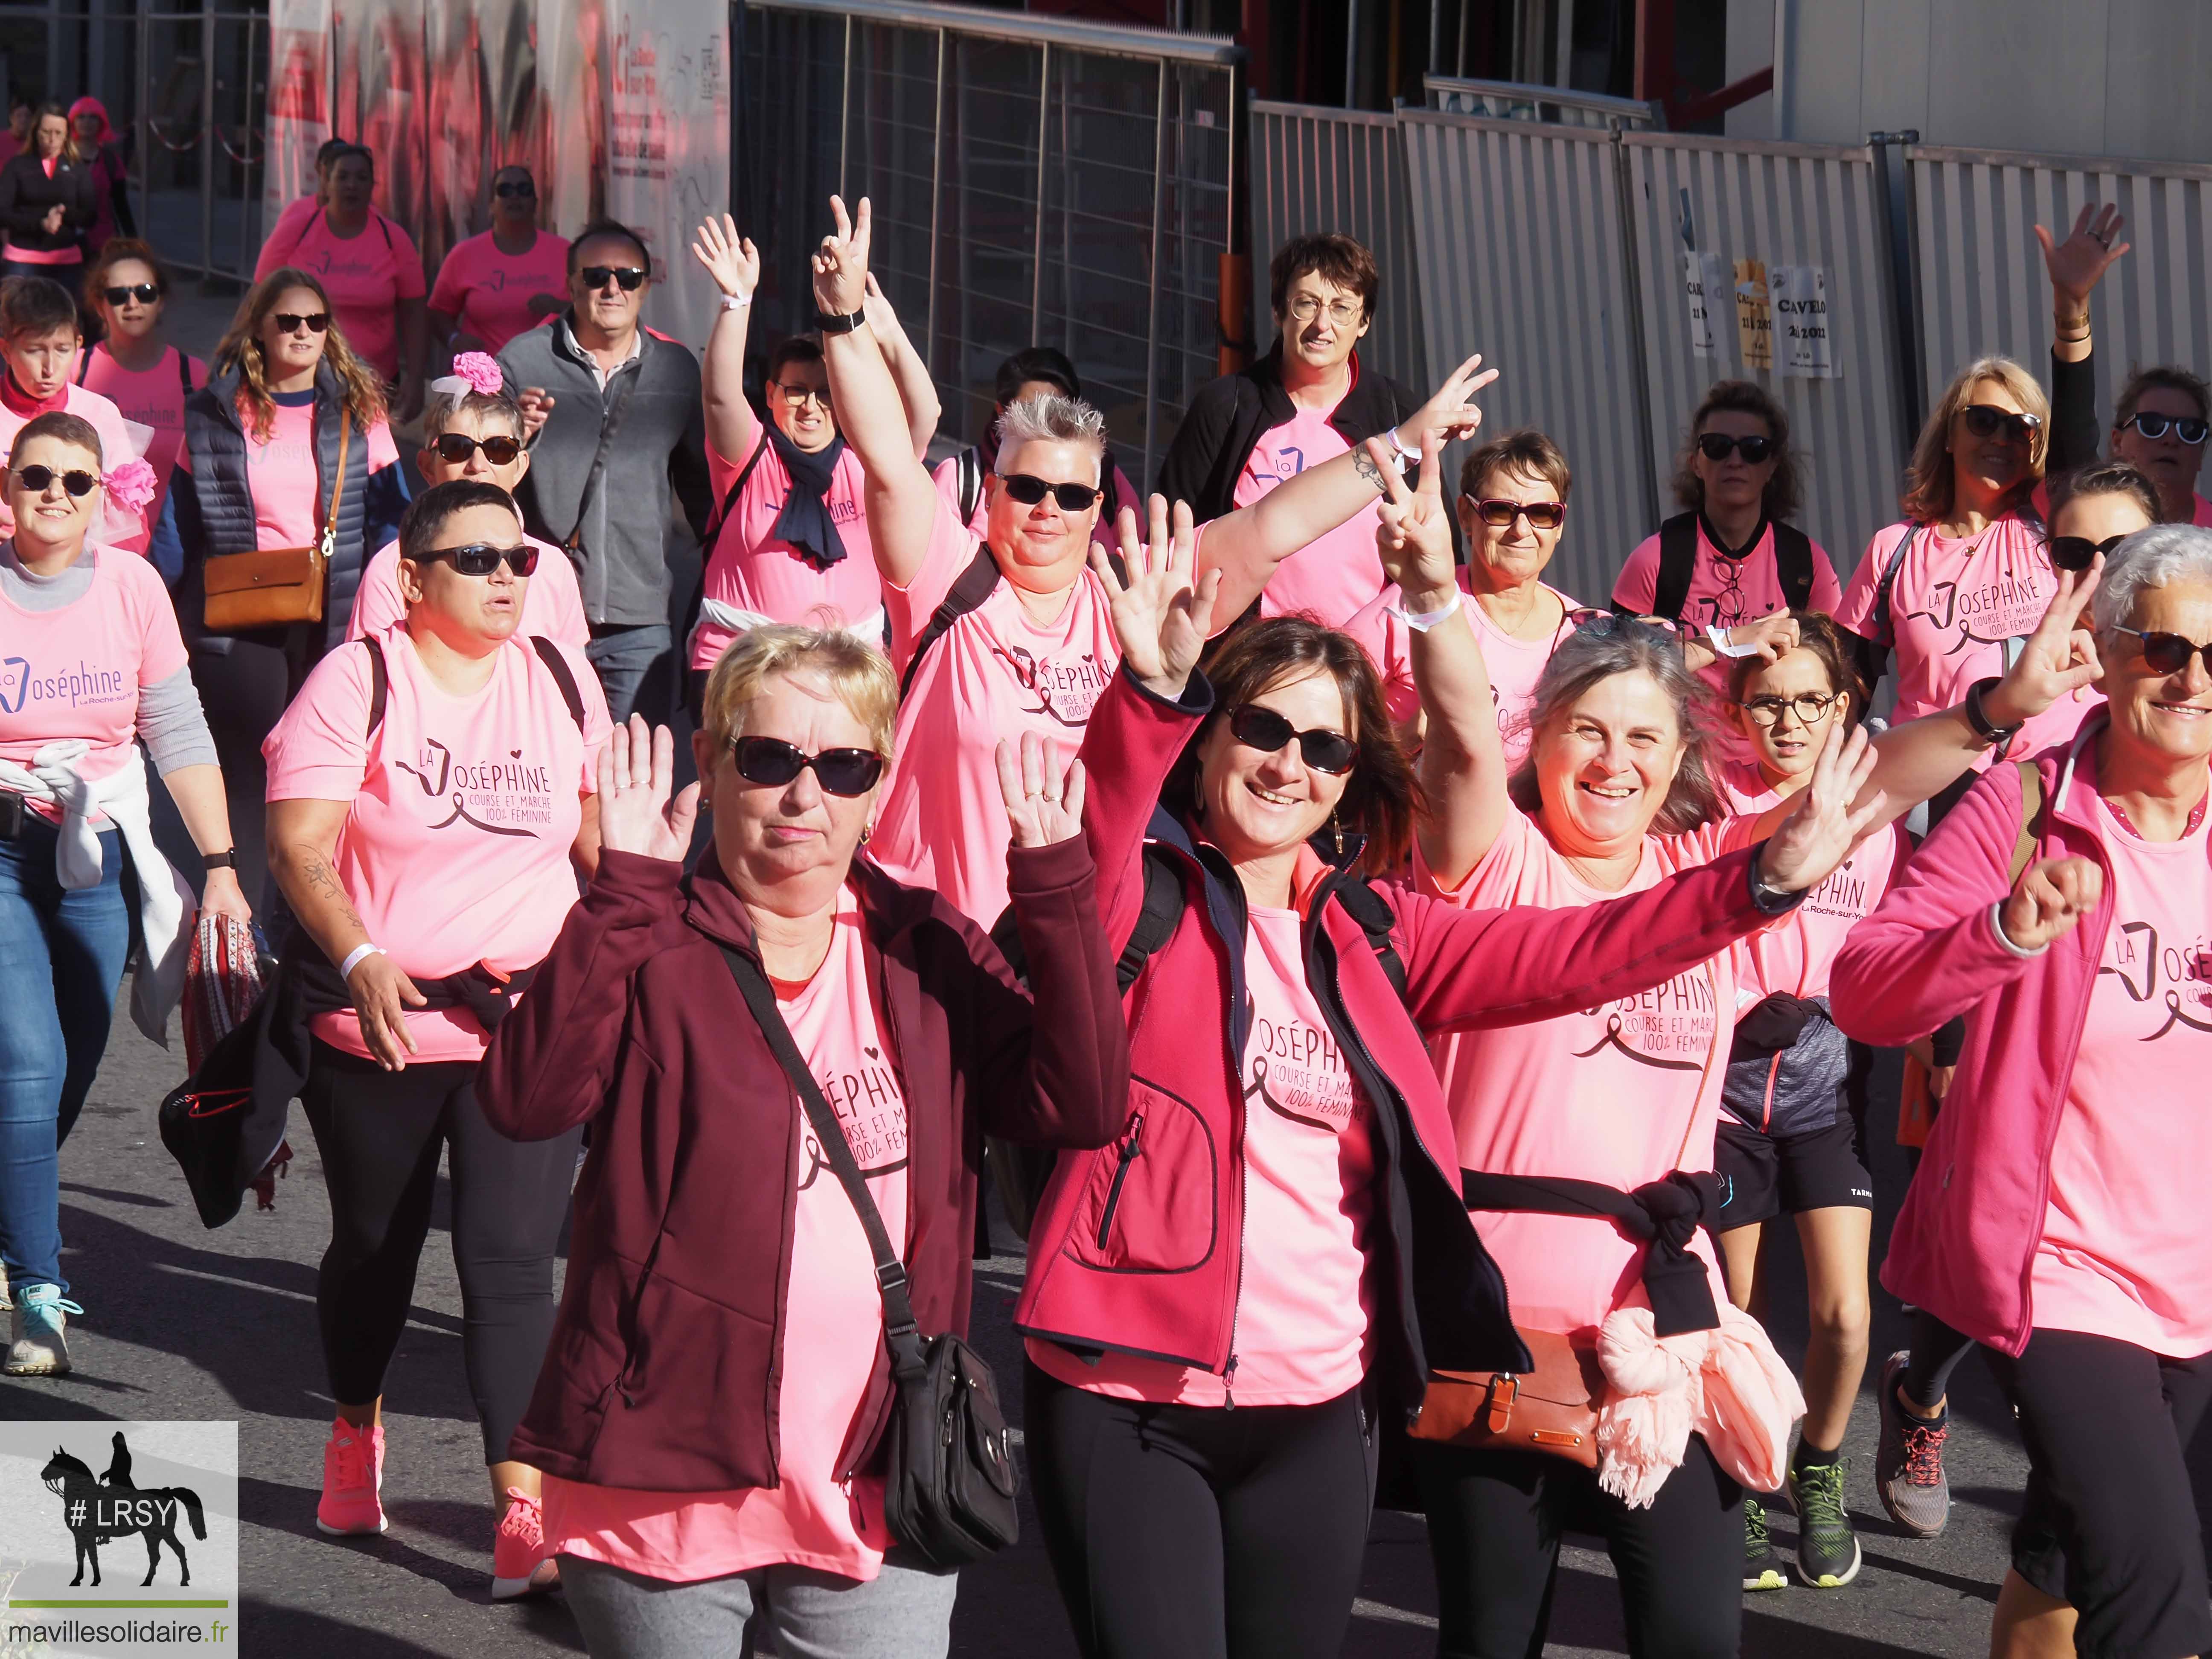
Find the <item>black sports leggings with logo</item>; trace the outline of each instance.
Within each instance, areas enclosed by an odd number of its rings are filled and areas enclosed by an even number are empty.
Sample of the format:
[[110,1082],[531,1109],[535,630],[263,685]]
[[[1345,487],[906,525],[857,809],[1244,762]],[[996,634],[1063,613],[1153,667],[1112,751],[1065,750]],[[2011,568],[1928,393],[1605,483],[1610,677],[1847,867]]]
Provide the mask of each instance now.
[[1025,1361],[1025,1442],[1047,1550],[1084,1659],[1334,1659],[1340,1650],[1360,1578],[1376,1468],[1374,1425],[1357,1389],[1321,1405],[1213,1408],[1124,1401],[1069,1386]]
[[319,1268],[317,1306],[331,1388],[337,1401],[359,1405],[377,1398],[408,1316],[419,1258],[428,1234],[441,1148],[449,1146],[453,1249],[463,1295],[463,1364],[483,1431],[487,1464],[500,1462],[532,1392],[555,1317],[552,1265],[573,1179],[580,1130],[540,1142],[510,1141],[490,1127],[475,1098],[476,1063],[414,1061],[397,1073],[316,1041],[301,1099],[318,1144],[332,1214],[332,1238]]

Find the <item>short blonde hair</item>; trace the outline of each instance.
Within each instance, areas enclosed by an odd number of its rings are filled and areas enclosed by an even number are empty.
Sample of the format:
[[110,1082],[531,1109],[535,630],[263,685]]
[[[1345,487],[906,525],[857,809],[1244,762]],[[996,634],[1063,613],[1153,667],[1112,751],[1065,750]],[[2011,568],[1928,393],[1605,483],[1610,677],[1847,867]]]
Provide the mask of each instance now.
[[870,746],[887,761],[892,758],[899,685],[884,653],[847,632],[787,624],[766,624],[752,629],[729,645],[710,672],[703,696],[703,721],[719,754],[744,734],[746,713],[770,677],[815,673],[868,732]]
[[2003,386],[2025,412],[2036,417],[2039,423],[2030,440],[2027,468],[2002,505],[2009,509],[2024,504],[2044,477],[2049,435],[2050,404],[2042,386],[2025,368],[2009,358],[1990,355],[1968,364],[1954,378],[1923,425],[1907,469],[1901,505],[1905,519],[1919,524],[1942,520],[1954,506],[1955,478],[1948,447],[1951,422],[1967,404],[1972,386],[1984,380],[1993,380]]

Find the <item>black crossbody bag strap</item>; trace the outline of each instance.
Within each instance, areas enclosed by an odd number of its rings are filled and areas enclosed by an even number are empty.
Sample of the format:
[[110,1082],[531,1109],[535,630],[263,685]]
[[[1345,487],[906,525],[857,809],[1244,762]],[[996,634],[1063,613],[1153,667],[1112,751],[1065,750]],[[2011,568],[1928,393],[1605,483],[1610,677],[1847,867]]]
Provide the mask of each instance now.
[[796,1092],[826,1158],[859,1215],[873,1255],[877,1281],[884,1307],[886,1340],[895,1374],[904,1381],[920,1377],[925,1370],[925,1358],[908,1286],[908,1276],[835,1114],[798,1051],[761,967],[744,953],[725,945],[720,951],[763,1035]]
[[649,335],[641,341],[640,353],[634,368],[617,372],[621,384],[612,407],[604,411],[601,435],[592,466],[580,492],[574,526],[563,544],[564,550],[572,554],[577,550],[585,522],[606,466],[613,443],[638,382],[642,380],[651,342]]

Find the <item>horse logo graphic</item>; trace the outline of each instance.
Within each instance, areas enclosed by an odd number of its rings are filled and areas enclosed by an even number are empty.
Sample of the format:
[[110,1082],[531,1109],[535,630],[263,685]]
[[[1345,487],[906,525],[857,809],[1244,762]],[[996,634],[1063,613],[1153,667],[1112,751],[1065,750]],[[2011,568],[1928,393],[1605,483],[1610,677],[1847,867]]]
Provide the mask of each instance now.
[[94,1587],[101,1583],[97,1551],[100,1545],[134,1533],[143,1534],[149,1553],[149,1567],[140,1587],[151,1586],[159,1564],[161,1546],[165,1540],[177,1557],[182,1587],[191,1584],[186,1553],[174,1528],[179,1507],[186,1513],[194,1538],[204,1541],[208,1537],[201,1500],[196,1492],[185,1488],[138,1489],[131,1483],[131,1458],[125,1436],[119,1430],[112,1437],[113,1450],[106,1473],[96,1480],[87,1464],[58,1447],[41,1472],[43,1484],[63,1500],[64,1522],[75,1540],[76,1574],[71,1587],[82,1585],[88,1562]]

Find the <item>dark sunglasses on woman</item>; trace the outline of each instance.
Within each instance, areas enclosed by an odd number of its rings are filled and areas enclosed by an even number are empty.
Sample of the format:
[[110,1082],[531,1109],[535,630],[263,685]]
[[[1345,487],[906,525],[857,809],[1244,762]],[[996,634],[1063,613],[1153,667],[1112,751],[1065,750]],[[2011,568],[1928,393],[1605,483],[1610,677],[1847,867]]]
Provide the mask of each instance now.
[[536,197],[534,184],[526,180],[499,183],[494,186],[495,193],[498,198],[510,199],[531,199]]
[[532,575],[538,559],[538,548],[527,543],[513,548],[478,543],[428,551],[419,556],[425,560],[443,560],[450,562],[459,574],[473,577],[489,577],[503,560],[518,578]]
[[1024,506],[1037,506],[1050,494],[1062,513],[1073,514],[1087,511],[1103,494],[1101,489],[1076,483],[1053,483],[1028,474],[1012,474],[1000,477],[1007,495]]
[[733,740],[732,749],[738,774],[750,783],[778,787],[793,782],[802,770],[811,769],[821,788],[828,793],[850,799],[866,794],[879,780],[886,765],[883,757],[872,750],[856,747],[833,748],[811,756],[783,740],[752,735]]
[[441,434],[434,441],[434,448],[442,459],[452,465],[465,465],[479,448],[493,465],[503,466],[514,463],[522,452],[523,447],[520,439],[505,435],[495,435],[480,440],[459,434],[448,432]]
[[291,334],[297,332],[303,325],[311,332],[317,335],[324,334],[329,326],[330,318],[327,312],[307,314],[278,313],[275,314],[275,320],[280,333]]
[[1262,753],[1277,754],[1295,738],[1305,764],[1313,769],[1340,776],[1352,770],[1358,754],[1356,740],[1344,733],[1323,728],[1298,731],[1283,715],[1255,704],[1243,704],[1235,708],[1230,715],[1230,732],[1239,744]]
[[2026,445],[2042,424],[2040,417],[2030,413],[2008,410],[1989,404],[1969,404],[1960,410],[1968,432],[1974,437],[1986,439],[1998,434],[2001,430],[2008,441]]
[[2200,446],[2205,442],[2208,434],[2208,422],[2204,418],[2174,416],[2154,413],[2138,412],[2124,424],[2134,427],[2145,439],[2157,440],[2165,436],[2170,428],[2185,445]]
[[1771,437],[1755,434],[1737,436],[1715,432],[1700,434],[1697,441],[1698,451],[1707,459],[1717,463],[1723,461],[1733,453],[1740,453],[1746,464],[1755,465],[1763,464],[1775,453],[1776,444]]
[[143,304],[152,304],[161,298],[161,291],[155,283],[141,283],[137,285],[107,287],[102,290],[105,300],[111,307],[120,307],[134,297]]
[[98,475],[80,469],[58,473],[55,470],[41,465],[32,465],[16,470],[15,476],[24,489],[33,494],[44,494],[58,477],[68,495],[74,498],[82,498],[101,483]]
[[2050,538],[2047,546],[2050,561],[2056,569],[2069,571],[2087,570],[2098,556],[2109,556],[2127,537],[2123,533],[2094,542],[2086,538],[2069,536]]
[[1489,527],[1507,528],[1518,518],[1525,516],[1532,529],[1541,531],[1557,530],[1563,525],[1566,509],[1565,503],[1558,501],[1518,501],[1503,499],[1482,499],[1474,503],[1481,521]]
[[2155,631],[2123,630],[2132,634],[2139,640],[2145,665],[2154,672],[2166,676],[2179,673],[2186,668],[2192,655],[2202,656],[2208,673],[2212,675],[2212,641],[2201,646],[2176,633]]
[[634,267],[614,267],[595,265],[581,268],[580,273],[588,289],[597,290],[604,288],[611,278],[617,282],[623,292],[635,292],[641,286],[647,274],[643,269]]

